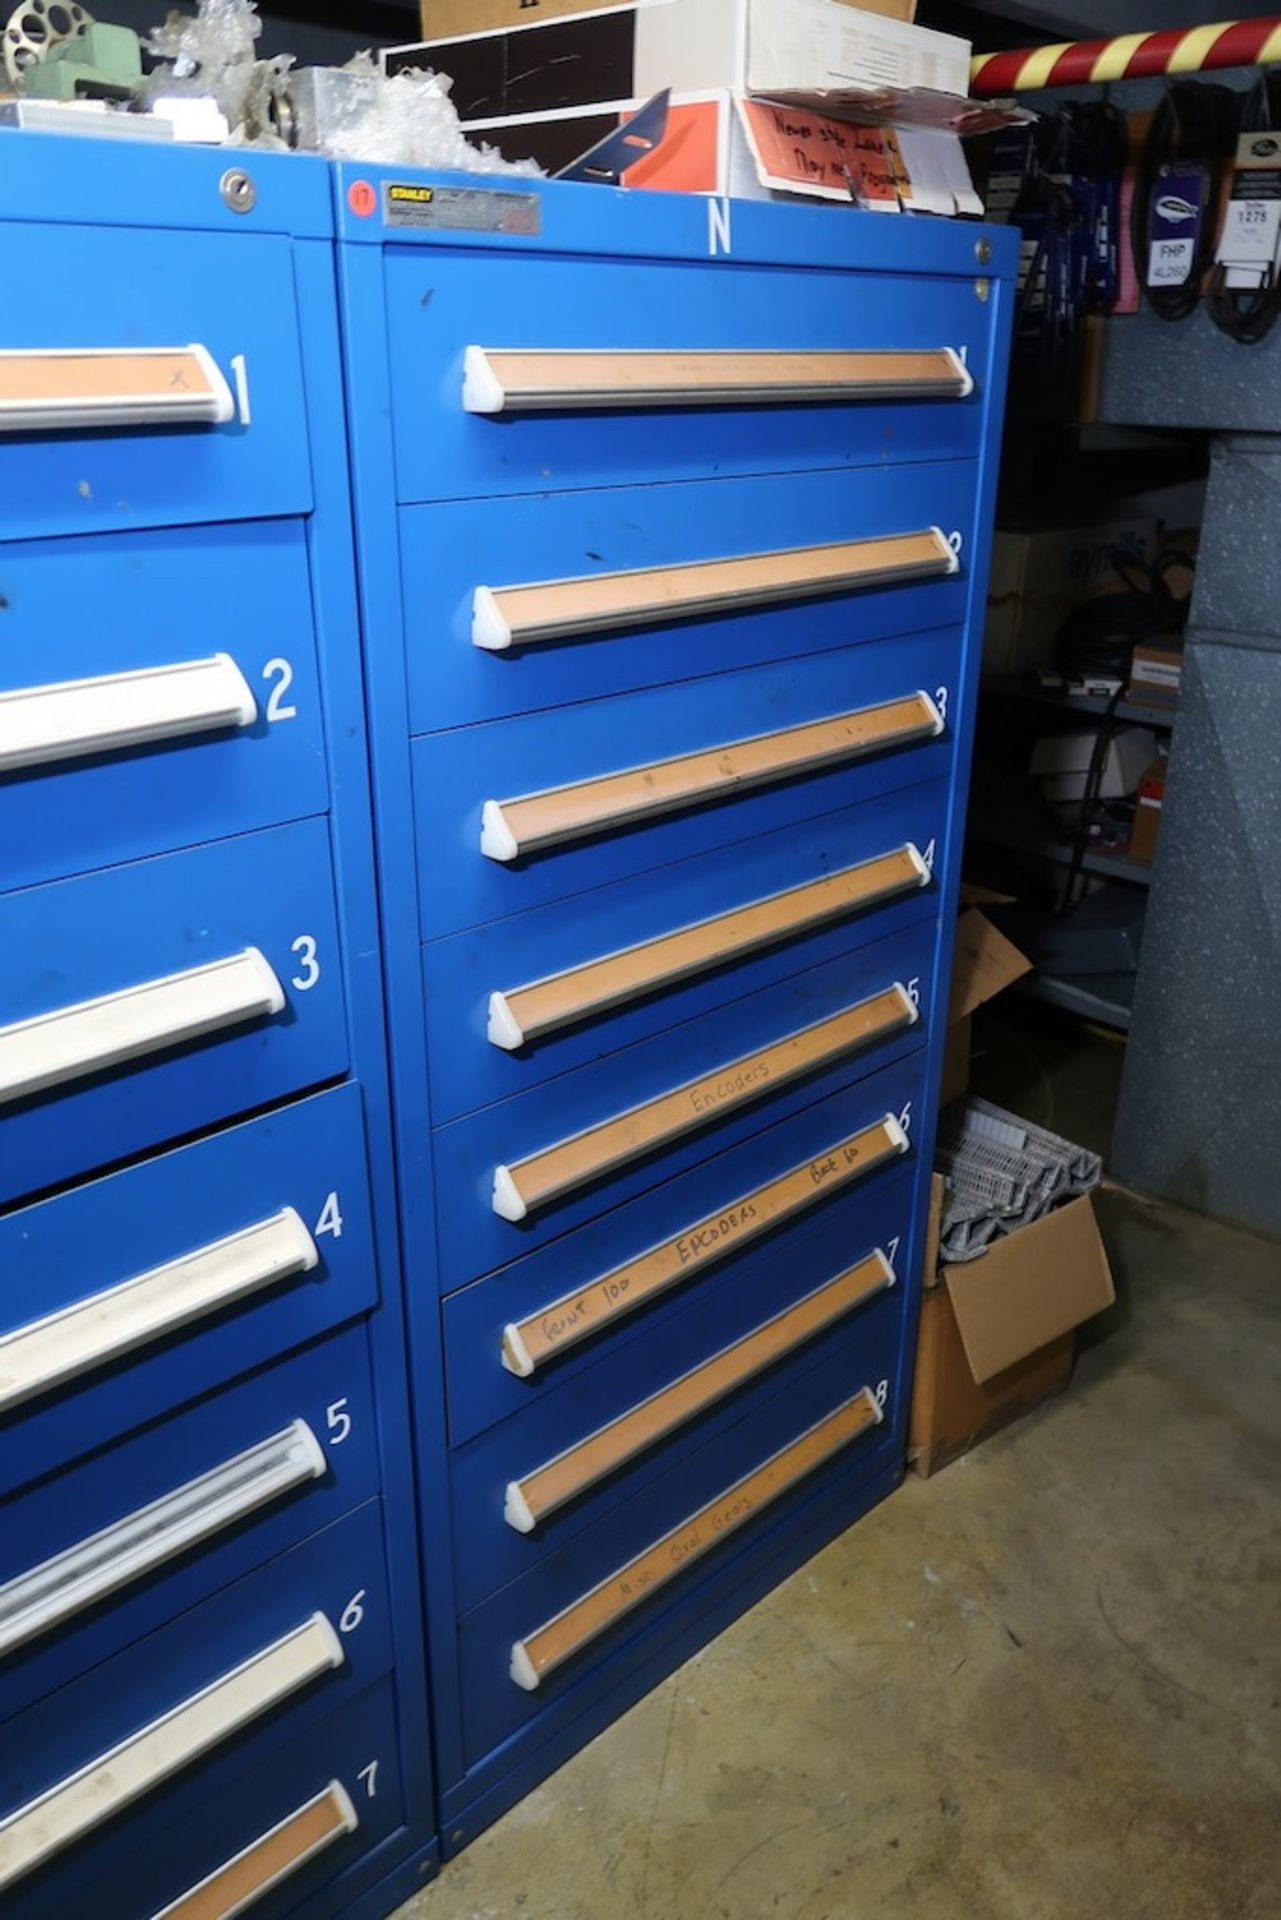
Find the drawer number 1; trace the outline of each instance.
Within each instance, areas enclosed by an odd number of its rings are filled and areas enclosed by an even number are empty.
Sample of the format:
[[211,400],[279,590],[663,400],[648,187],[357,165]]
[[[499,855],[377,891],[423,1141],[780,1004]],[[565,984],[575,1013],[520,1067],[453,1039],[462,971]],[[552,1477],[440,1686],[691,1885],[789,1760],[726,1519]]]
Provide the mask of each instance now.
[[377,1780],[379,1769],[379,1762],[376,1759],[358,1771],[357,1777],[365,1787],[367,1798],[372,1799],[377,1795]]
[[230,363],[235,383],[236,401],[239,424],[244,427],[249,427],[252,419],[246,358],[242,353],[233,356]]

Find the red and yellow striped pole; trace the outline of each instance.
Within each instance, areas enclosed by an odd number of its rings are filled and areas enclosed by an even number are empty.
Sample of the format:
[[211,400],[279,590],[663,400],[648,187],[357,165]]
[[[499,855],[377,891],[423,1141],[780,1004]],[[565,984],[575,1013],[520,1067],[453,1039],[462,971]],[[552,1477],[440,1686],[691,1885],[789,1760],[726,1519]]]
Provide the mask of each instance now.
[[1281,17],[1216,23],[1187,30],[1129,34],[1109,39],[1072,42],[977,56],[971,61],[971,93],[977,96],[1000,96],[1018,92],[1166,75],[1184,74],[1224,68],[1281,63]]

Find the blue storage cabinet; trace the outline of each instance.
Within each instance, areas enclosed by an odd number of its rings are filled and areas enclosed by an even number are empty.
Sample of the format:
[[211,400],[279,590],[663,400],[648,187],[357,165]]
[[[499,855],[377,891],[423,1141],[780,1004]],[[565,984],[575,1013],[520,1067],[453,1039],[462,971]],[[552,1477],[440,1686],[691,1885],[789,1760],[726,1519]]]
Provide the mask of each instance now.
[[456,1850],[710,1635],[900,1482],[982,627],[1015,258],[1014,237],[961,225],[538,184],[416,177],[348,165],[336,169],[340,284],[371,735],[443,1850]]
[[331,176],[323,163],[0,132],[0,784],[0,1908],[13,1920],[76,1912],[116,1920],[380,1916],[421,1884],[436,1856],[372,840],[335,287]]

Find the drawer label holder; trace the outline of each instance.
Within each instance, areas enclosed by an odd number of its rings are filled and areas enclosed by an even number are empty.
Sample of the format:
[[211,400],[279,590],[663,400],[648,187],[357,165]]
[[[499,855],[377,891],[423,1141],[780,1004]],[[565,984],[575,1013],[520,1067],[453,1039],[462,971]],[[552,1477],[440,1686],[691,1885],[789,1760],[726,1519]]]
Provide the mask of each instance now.
[[900,1120],[887,1113],[883,1118],[638,1256],[504,1330],[501,1355],[503,1366],[518,1377],[527,1378],[550,1359],[598,1333],[687,1278],[703,1271],[811,1206],[909,1151],[910,1140]]
[[[914,843],[909,844],[795,888],[789,889],[514,990],[490,994],[486,1037],[497,1047],[510,1052],[544,1034],[573,1025],[771,945],[803,935],[833,920],[929,885],[932,871]],[[0,1071],[3,1063],[3,1034],[0,1030]]]
[[510,1678],[525,1691],[535,1691],[548,1677],[760,1513],[862,1435],[878,1426],[884,1416],[871,1389],[867,1387],[686,1520],[564,1611],[511,1647]]
[[788,1356],[859,1307],[895,1284],[895,1272],[884,1252],[878,1249],[717,1355],[535,1471],[507,1484],[503,1517],[519,1533],[529,1533],[552,1514]]
[[206,347],[193,343],[182,347],[107,349],[0,349],[0,433],[111,429],[120,426],[196,424],[217,425],[231,421],[236,410],[228,383]]
[[947,578],[959,571],[959,558],[939,526],[925,529],[840,543],[508,587],[478,586],[473,597],[472,641],[480,650],[501,652],[517,646],[721,614],[916,581]]
[[973,378],[955,349],[837,351],[654,351],[497,349],[471,345],[464,355],[463,408],[474,414],[785,404],[798,405],[905,399],[961,399],[973,392]]
[[497,1167],[493,1178],[492,1206],[496,1215],[516,1223],[560,1197],[686,1135],[852,1053],[913,1025],[920,1014],[906,987],[897,982],[881,992],[764,1049],[729,1062],[669,1092],[524,1159]]
[[90,1607],[313,1480],[323,1477],[329,1468],[323,1447],[305,1422],[297,1419],[289,1427],[78,1543],[0,1587],[0,1659]]
[[286,1881],[330,1847],[359,1828],[358,1814],[345,1787],[335,1779],[320,1793],[155,1916],[152,1920],[232,1920]]
[[0,1893],[306,1687],[345,1663],[340,1637],[325,1615],[317,1612],[310,1620],[0,1821]]
[[319,1254],[311,1234],[295,1209],[289,1206],[271,1217],[0,1336],[0,1414],[265,1289],[318,1266]]
[[236,662],[223,652],[207,659],[40,686],[0,692],[0,774],[217,730],[241,729],[255,724],[258,704]]
[[[828,769],[870,753],[883,752],[942,734],[945,722],[935,702],[922,690],[901,698],[807,724],[718,746],[619,773],[515,799],[486,801],[482,811],[481,852],[501,864],[642,819],[680,810],[760,786]],[[0,735],[0,769],[5,763]],[[0,695],[0,728],[5,709]]]

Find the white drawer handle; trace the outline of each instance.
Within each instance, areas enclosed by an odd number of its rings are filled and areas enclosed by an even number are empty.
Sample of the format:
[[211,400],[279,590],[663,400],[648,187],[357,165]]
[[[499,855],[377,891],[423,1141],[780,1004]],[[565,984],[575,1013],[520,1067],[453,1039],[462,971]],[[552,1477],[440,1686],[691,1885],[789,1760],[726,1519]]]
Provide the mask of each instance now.
[[0,433],[109,428],[134,425],[221,424],[233,419],[234,402],[226,379],[204,345],[190,344],[182,347],[110,349],[9,349],[0,351]]
[[673,1237],[503,1331],[502,1364],[519,1377],[530,1377],[540,1365],[607,1327],[679,1283],[697,1275],[784,1222],[908,1150],[909,1138],[898,1118],[887,1116],[685,1229]]
[[960,561],[939,527],[888,536],[680,565],[497,588],[481,585],[474,592],[472,637],[475,647],[490,651],[587,634],[626,629],[912,581],[942,578],[957,572]]
[[310,1232],[292,1206],[270,1218],[0,1337],[0,1413],[66,1382],[296,1274],[315,1269],[319,1256]]
[[858,1437],[879,1425],[884,1416],[871,1390],[866,1388],[676,1527],[579,1600],[512,1647],[510,1673],[516,1684],[526,1691],[536,1690],[542,1681],[711,1550]]
[[0,773],[217,730],[251,726],[257,718],[257,703],[235,660],[221,652],[209,658],[160,667],[0,692]]
[[840,765],[865,755],[941,735],[945,721],[929,694],[918,693],[802,726],[734,742],[616,774],[515,799],[484,802],[480,851],[494,861],[509,862],[529,853],[766,784]]
[[928,885],[932,872],[914,844],[908,845],[808,883],[514,990],[492,993],[489,1000],[487,1036],[492,1045],[510,1051],[545,1033],[564,1028],[768,946],[800,936],[832,920]]
[[525,1534],[562,1507],[792,1353],[851,1312],[895,1283],[894,1270],[884,1253],[877,1250],[725,1350],[521,1480],[507,1484],[504,1517],[514,1529]]
[[500,1217],[517,1222],[559,1197],[752,1102],[830,1064],[849,1053],[915,1023],[919,1011],[903,985],[899,984],[758,1052],[738,1058],[693,1081],[540,1152],[495,1169],[491,1206]]
[[963,398],[973,390],[973,379],[954,349],[784,352],[671,350],[661,351],[487,349],[474,345],[465,349],[463,407],[469,413],[489,415],[517,412],[698,406],[835,403],[902,398]]
[[279,1014],[285,1004],[285,993],[264,954],[252,947],[232,956],[0,1028],[0,1105],[11,1102],[263,1016]]
[[67,1549],[0,1588],[0,1658],[65,1622],[79,1613],[327,1471],[325,1451],[305,1422],[297,1419],[288,1428]]
[[342,1665],[345,1657],[339,1636],[324,1614],[317,1613],[304,1625],[256,1655],[0,1822],[0,1891],[13,1884],[320,1677]]
[[152,1920],[234,1920],[335,1843],[358,1829],[358,1816],[347,1790],[336,1779],[322,1792],[155,1916]]

